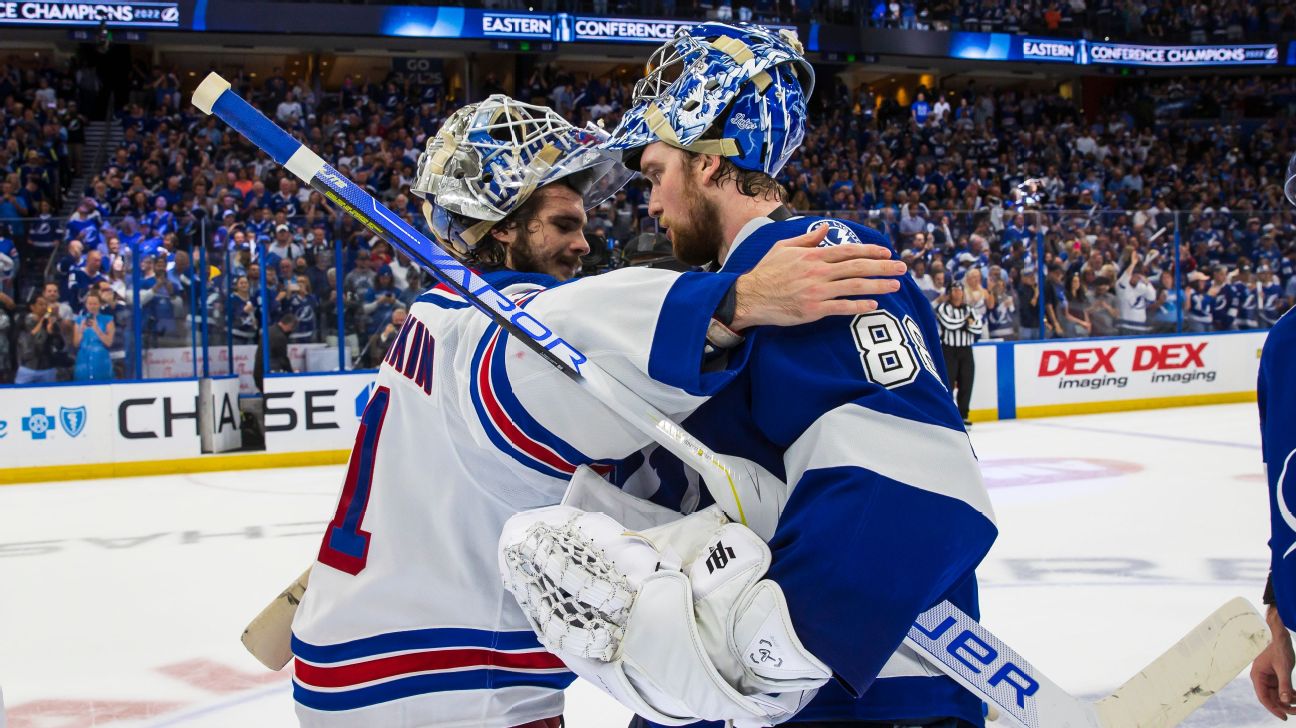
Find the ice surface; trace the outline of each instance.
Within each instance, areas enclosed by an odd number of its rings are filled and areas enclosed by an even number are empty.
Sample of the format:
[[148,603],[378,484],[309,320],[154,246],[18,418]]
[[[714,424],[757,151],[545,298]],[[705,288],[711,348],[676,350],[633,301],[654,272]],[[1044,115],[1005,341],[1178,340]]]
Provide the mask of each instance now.
[[[237,638],[247,621],[312,560],[344,472],[337,466],[0,487],[0,671],[10,728],[70,728],[77,726],[277,727],[295,725],[287,675],[269,673],[244,652]],[[1119,685],[1227,599],[1240,594],[1258,602],[1266,571],[1267,512],[1255,405],[1220,406],[977,424],[972,433],[997,513],[1001,537],[980,571],[985,624],[1072,693],[1099,696]],[[1187,725],[1243,728],[1278,723],[1259,708],[1242,677],[1195,715]],[[624,726],[626,713],[580,682],[570,693],[567,725],[577,728]]]

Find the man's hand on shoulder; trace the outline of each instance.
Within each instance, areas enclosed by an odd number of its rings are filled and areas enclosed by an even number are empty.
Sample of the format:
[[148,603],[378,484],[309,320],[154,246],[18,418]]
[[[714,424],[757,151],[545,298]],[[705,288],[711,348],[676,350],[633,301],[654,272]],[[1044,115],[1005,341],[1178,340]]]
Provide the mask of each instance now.
[[731,329],[737,331],[760,325],[790,326],[810,323],[826,316],[863,314],[877,310],[877,301],[851,299],[853,297],[894,293],[900,289],[900,282],[893,278],[906,274],[907,266],[902,262],[891,259],[891,251],[883,246],[868,244],[845,244],[818,248],[828,232],[825,226],[796,237],[778,242],[755,268],[738,278],[736,285],[736,307]]

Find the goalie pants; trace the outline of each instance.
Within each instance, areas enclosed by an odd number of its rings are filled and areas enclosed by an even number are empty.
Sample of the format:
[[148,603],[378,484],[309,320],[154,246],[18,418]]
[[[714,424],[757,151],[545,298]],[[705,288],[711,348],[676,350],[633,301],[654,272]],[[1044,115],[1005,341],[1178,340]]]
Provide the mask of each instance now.
[[[920,722],[901,721],[897,722],[855,721],[851,720],[835,721],[791,722],[783,724],[789,728],[981,728],[962,720],[950,718],[943,719],[939,718]],[[656,725],[640,717],[636,716],[627,728],[658,728]],[[723,723],[696,723],[688,728],[723,728]]]

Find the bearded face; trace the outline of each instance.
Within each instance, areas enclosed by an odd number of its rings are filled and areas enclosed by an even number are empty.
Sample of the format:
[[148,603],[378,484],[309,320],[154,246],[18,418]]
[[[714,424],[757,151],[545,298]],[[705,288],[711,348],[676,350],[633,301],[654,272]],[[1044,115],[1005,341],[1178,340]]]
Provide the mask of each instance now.
[[684,175],[682,212],[673,218],[663,218],[663,225],[668,229],[674,255],[683,263],[693,266],[703,266],[716,260],[720,242],[724,239],[717,203],[703,195],[693,175]]

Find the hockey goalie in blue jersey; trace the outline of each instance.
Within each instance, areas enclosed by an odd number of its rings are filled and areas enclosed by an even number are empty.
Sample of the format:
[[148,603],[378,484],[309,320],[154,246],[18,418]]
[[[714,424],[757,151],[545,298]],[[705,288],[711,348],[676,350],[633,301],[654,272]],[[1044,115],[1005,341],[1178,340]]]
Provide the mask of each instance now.
[[[497,538],[505,519],[515,511],[559,502],[573,473],[592,465],[602,471],[652,440],[592,397],[562,371],[479,311],[470,297],[440,285],[417,298],[378,372],[374,393],[363,415],[341,493],[291,629],[298,722],[306,728],[551,728],[561,721],[564,688],[574,676],[538,643],[512,596],[492,576]],[[833,278],[805,272],[797,260],[827,262],[813,235],[783,249],[747,277],[631,268],[573,281],[589,248],[584,236],[585,211],[618,189],[626,170],[593,147],[607,132],[575,128],[551,110],[496,95],[456,111],[429,142],[412,191],[427,200],[424,210],[435,238],[527,315],[530,326],[552,329],[637,396],[677,419],[692,411],[744,361],[745,345],[732,345],[733,361],[701,369],[715,304],[732,291],[742,312],[734,326],[808,322],[835,310],[844,317],[871,309],[871,303],[796,294]],[[668,374],[687,378],[677,383],[651,379],[654,357],[665,357]],[[884,257],[884,248],[835,251],[834,258]],[[866,275],[895,274],[893,261],[878,259]],[[857,282],[878,292],[892,290],[890,279]]]
[[[768,548],[705,508],[638,541],[595,514],[556,509],[514,517],[501,540],[501,572],[546,645],[639,714],[638,724],[687,724],[690,717],[760,725],[760,718],[725,710],[743,698],[786,702],[793,722],[946,727],[983,725],[981,701],[900,645],[916,616],[945,599],[974,616],[978,615],[975,569],[998,533],[968,436],[947,386],[932,309],[914,282],[905,276],[897,294],[881,297],[876,312],[751,334],[749,362],[733,382],[683,421],[683,427],[717,451],[751,460],[786,481],[785,506]],[[704,24],[682,32],[655,54],[630,109],[606,146],[643,174],[653,188],[649,210],[668,230],[677,258],[728,273],[748,272],[783,238],[827,227],[825,245],[890,244],[881,233],[849,221],[795,215],[783,206],[775,177],[802,140],[813,73],[794,38],[751,26]],[[577,552],[591,539],[613,562],[606,592],[614,595],[591,629],[562,619],[533,574],[552,566],[565,538]],[[695,476],[668,454],[651,448],[615,469],[623,491],[684,512],[709,503]],[[690,577],[697,638],[681,627],[673,659],[643,634],[671,635],[673,621],[658,595],[661,566],[648,575],[637,570],[642,563],[676,564]],[[806,706],[810,690],[770,697],[770,676],[810,684],[820,668],[834,676]],[[572,655],[571,644],[604,644],[607,637],[621,645],[605,660],[594,650]],[[736,562],[744,576],[720,578]],[[687,305],[687,295],[675,295],[666,305]],[[615,597],[637,589],[638,602]],[[716,686],[715,695],[705,695],[699,684]],[[696,668],[696,679],[673,678]]]

